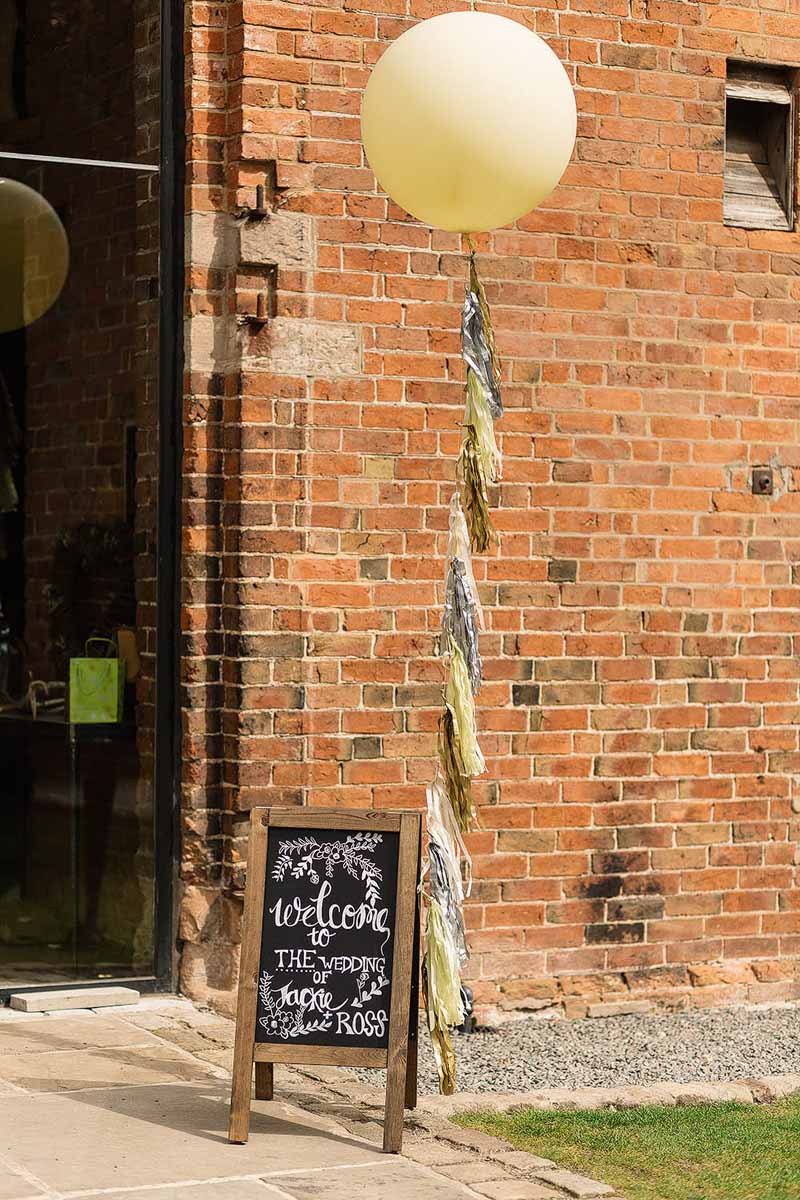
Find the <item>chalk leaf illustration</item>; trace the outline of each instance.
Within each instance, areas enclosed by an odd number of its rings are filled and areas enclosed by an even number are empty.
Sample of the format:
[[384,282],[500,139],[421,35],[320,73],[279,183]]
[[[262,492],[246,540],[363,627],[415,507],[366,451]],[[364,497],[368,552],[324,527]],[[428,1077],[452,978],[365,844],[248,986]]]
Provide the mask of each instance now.
[[368,904],[373,907],[379,902],[382,872],[371,856],[382,841],[381,833],[354,833],[339,841],[320,843],[313,837],[304,837],[292,840],[281,841],[279,854],[272,872],[273,880],[282,881],[288,876],[295,879],[307,878],[314,884],[319,883],[321,870],[329,878],[333,877],[334,868],[339,865],[352,877],[365,883],[365,897]]
[[359,976],[357,982],[357,994],[351,1003],[353,1008],[360,1008],[368,1001],[379,994],[389,983],[383,972],[379,970],[376,978],[371,979],[369,971],[365,970]]

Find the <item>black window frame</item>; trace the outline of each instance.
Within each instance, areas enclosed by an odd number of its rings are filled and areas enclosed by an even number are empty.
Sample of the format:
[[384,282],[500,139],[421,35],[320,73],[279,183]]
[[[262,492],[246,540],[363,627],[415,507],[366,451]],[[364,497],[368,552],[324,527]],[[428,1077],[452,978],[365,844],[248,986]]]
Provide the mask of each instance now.
[[185,114],[184,92],[183,0],[161,0],[160,21],[159,293],[157,544],[157,603],[155,704],[154,831],[155,842],[154,971],[152,975],[52,982],[0,988],[0,1005],[8,1002],[9,995],[67,989],[74,991],[129,985],[142,992],[171,992],[177,984],[176,904],[180,840],[180,778],[181,716],[179,699],[180,655],[182,445],[184,260]]

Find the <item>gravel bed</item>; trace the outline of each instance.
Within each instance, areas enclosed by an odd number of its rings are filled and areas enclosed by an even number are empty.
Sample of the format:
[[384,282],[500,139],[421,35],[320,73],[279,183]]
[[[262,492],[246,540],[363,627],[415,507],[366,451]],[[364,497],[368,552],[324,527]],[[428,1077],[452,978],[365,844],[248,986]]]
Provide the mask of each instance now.
[[[510,1092],[555,1087],[610,1087],[672,1082],[678,1083],[728,1081],[769,1074],[800,1073],[800,1006],[779,1006],[766,1008],[711,1009],[694,1012],[641,1014],[589,1019],[525,1019],[456,1038],[458,1091]],[[421,1030],[419,1089],[421,1093],[438,1092],[437,1076],[427,1030]],[[382,1082],[383,1072],[360,1070],[354,1073],[371,1082]]]

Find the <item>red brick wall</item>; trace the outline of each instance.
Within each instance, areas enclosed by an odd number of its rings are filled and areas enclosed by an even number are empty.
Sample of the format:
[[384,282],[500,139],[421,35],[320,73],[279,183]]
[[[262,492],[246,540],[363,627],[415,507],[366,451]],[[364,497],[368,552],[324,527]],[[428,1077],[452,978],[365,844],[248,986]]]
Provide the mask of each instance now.
[[[558,1005],[578,1015],[597,1001],[763,999],[793,995],[799,936],[795,865],[800,767],[797,646],[800,485],[798,443],[800,250],[795,233],[744,231],[722,225],[725,56],[789,63],[800,61],[800,29],[790,0],[725,4],[647,0],[551,0],[494,8],[544,35],[576,83],[580,133],[572,164],[551,200],[516,226],[479,239],[480,259],[505,364],[504,480],[494,497],[500,548],[474,564],[488,618],[479,719],[489,775],[476,787],[481,828],[470,837],[476,880],[470,911],[475,991],[484,1012]],[[190,6],[190,190],[187,440],[184,987],[228,1004],[234,983],[244,822],[251,804],[421,805],[432,768],[442,669],[432,650],[440,617],[446,520],[463,403],[457,328],[466,265],[459,237],[419,226],[377,191],[359,142],[360,93],[380,52],[413,21],[454,6],[365,0],[339,5],[247,0],[222,7]],[[273,217],[264,226],[234,218],[269,171],[274,171]],[[245,320],[258,289],[274,287],[275,317],[263,328]],[[751,495],[750,468],[773,465],[775,496]]]

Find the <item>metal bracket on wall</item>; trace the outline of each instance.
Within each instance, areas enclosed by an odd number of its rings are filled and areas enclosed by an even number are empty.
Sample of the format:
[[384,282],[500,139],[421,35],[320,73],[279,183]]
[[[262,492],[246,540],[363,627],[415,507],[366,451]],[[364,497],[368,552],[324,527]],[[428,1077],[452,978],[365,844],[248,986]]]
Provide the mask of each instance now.
[[263,182],[256,185],[255,192],[255,205],[246,208],[241,215],[248,220],[262,221],[270,218],[277,194],[280,190],[277,184],[277,165],[275,161],[263,160]]
[[260,184],[256,186],[256,196],[255,205],[248,210],[247,215],[248,219],[259,220],[269,219],[270,211],[266,204],[266,194],[267,190],[265,184]]
[[755,467],[752,472],[752,481],[751,486],[753,495],[772,495],[774,486],[772,469],[768,467]]
[[243,314],[244,322],[252,328],[259,330],[277,315],[277,264],[240,264],[239,286],[249,293],[249,305],[252,305],[253,293],[255,293],[255,309]]
[[270,318],[270,297],[267,292],[262,291],[257,294],[256,301],[256,312],[247,315],[246,319],[249,324],[261,326],[267,323]]

